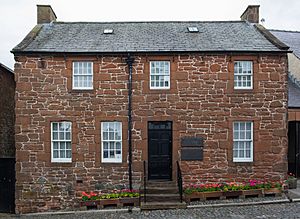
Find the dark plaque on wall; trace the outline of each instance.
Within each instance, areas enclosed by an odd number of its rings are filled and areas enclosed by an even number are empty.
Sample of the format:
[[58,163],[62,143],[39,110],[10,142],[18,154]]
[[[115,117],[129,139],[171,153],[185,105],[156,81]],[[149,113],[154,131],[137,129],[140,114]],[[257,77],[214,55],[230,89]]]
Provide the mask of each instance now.
[[203,160],[203,151],[204,141],[203,137],[183,137],[181,140],[181,160]]
[[181,147],[203,147],[203,137],[183,137],[181,140]]

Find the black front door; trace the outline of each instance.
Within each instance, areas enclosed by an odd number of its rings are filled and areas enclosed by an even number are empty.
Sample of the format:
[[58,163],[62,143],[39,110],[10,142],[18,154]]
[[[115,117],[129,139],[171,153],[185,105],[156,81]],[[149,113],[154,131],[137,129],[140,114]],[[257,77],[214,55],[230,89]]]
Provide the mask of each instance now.
[[14,213],[15,203],[15,159],[13,158],[0,158],[0,212],[10,213]]
[[289,172],[294,174],[298,177],[300,177],[300,154],[299,156],[300,150],[300,122],[296,121],[291,121],[293,122],[289,122],[288,133],[288,170]]
[[172,172],[172,122],[149,122],[148,125],[148,176],[149,180],[171,180]]

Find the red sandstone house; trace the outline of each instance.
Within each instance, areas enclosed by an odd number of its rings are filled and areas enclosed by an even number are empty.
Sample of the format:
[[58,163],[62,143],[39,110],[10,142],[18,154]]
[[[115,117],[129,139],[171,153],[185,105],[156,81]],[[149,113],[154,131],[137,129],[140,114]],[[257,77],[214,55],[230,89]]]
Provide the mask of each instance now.
[[105,22],[101,23],[79,22],[58,22],[51,7],[38,5],[38,23],[23,41],[11,51],[15,54],[16,98],[16,213],[75,209],[81,192],[125,187],[138,188],[144,183],[144,176],[147,183],[166,181],[176,182],[179,164],[183,177],[183,184],[206,182],[241,181],[252,179],[263,179],[278,180],[283,179],[287,171],[287,59],[288,47],[278,40],[259,24],[258,6],[249,6],[241,17],[242,21],[206,22]]

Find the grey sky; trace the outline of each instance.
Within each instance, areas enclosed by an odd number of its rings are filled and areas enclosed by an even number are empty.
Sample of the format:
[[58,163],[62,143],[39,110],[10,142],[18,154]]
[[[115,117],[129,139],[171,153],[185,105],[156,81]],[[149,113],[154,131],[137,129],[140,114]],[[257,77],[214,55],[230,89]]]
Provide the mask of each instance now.
[[86,0],[82,1],[68,0],[1,0],[0,13],[1,17],[0,22],[1,29],[0,40],[0,62],[13,69],[14,60],[10,50],[21,41],[36,23],[36,4],[50,4],[54,10],[57,16],[59,21],[157,21],[176,20],[191,21],[195,20],[199,21],[216,20],[239,20],[242,13],[248,5],[260,4],[260,17],[265,19],[264,26],[269,29],[292,30],[300,30],[300,0],[186,0],[182,1],[176,0],[153,0],[149,1],[137,0]]

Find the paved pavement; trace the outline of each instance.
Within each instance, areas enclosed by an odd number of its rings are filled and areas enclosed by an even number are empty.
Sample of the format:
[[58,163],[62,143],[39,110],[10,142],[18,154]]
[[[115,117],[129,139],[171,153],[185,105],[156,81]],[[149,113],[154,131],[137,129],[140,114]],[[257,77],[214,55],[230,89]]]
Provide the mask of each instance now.
[[267,218],[294,218],[300,218],[300,202],[277,204],[259,205],[245,206],[233,207],[218,207],[202,208],[190,209],[170,210],[148,211],[133,211],[132,213],[119,211],[119,212],[114,211],[110,212],[97,211],[79,212],[75,212],[68,214],[54,214],[56,215],[46,214],[22,216],[18,218],[27,219],[31,218],[35,219],[39,218],[44,219],[55,219],[59,218],[64,219],[86,219],[86,218],[90,219],[94,218],[101,219],[149,219],[160,219],[164,218],[171,219],[189,219],[212,218],[232,219]]
[[276,203],[278,200],[271,204],[253,204],[245,206],[239,206],[243,203],[236,203],[239,205],[233,206],[219,206],[215,205],[214,207],[203,206],[200,208],[193,208],[173,210],[141,211],[137,208],[133,209],[130,213],[127,209],[113,209],[89,211],[81,211],[61,213],[55,213],[35,214],[16,216],[17,215],[0,214],[0,218],[41,219],[80,219],[91,218],[104,219],[160,219],[164,218],[169,219],[199,219],[203,218],[224,219],[241,219],[258,218],[256,219],[272,218],[293,219],[300,218],[300,181],[298,181],[298,188],[294,190],[289,190],[287,196],[290,198],[291,202],[280,203]]

